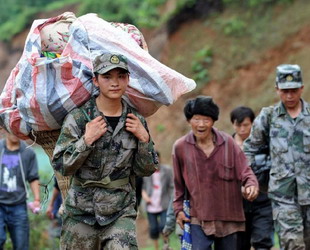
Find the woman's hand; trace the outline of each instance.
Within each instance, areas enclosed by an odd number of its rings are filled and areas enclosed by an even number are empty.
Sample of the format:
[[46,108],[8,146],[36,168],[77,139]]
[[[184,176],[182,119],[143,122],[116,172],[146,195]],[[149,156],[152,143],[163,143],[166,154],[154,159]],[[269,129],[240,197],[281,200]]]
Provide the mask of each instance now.
[[179,212],[177,216],[176,221],[183,230],[184,230],[184,223],[186,222],[190,222],[190,219],[186,217],[184,212],[182,211],[180,212]]

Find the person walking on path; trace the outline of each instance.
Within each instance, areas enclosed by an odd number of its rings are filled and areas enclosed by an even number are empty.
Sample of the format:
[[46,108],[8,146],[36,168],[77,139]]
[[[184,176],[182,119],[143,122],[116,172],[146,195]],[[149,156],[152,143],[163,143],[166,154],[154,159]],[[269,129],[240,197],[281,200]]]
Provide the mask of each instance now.
[[82,106],[73,110],[66,116],[54,151],[52,163],[54,169],[64,175],[72,175],[72,183],[64,203],[63,225],[60,242],[62,249],[137,249],[135,221],[137,215],[136,210],[135,176],[150,176],[157,168],[157,158],[145,119],[122,98],[128,85],[129,75],[127,59],[122,55],[114,53],[106,53],[96,57],[93,62],[95,76],[92,81],[99,90],[99,95],[92,98]]
[[[177,223],[183,228],[184,222],[190,222],[190,227],[192,239],[192,250],[209,250],[214,243],[215,249],[228,250],[232,250],[237,249],[237,232],[245,230],[245,219],[242,204],[242,199],[241,186],[245,187],[244,197],[252,201],[258,196],[258,182],[243,152],[230,135],[227,134],[214,128],[214,124],[218,119],[219,113],[219,109],[211,97],[200,96],[196,98],[188,100],[184,108],[184,113],[191,130],[190,132],[176,141],[173,147],[173,161],[175,190],[174,209],[177,219]],[[188,198],[190,202],[190,219],[186,218],[183,208],[183,201]]]
[[4,249],[7,234],[6,229],[8,230],[13,244],[13,249],[18,250],[29,250],[29,223],[27,211],[27,202],[28,194],[27,181],[30,185],[31,191],[32,191],[34,200],[32,203],[32,208],[34,212],[38,211],[40,208],[40,196],[39,181],[38,168],[36,156],[32,149],[27,147],[26,143],[20,140],[14,135],[5,132],[6,138],[0,141],[0,157],[1,161],[0,170],[0,249]]
[[[159,246],[158,239],[161,234],[166,222],[166,217],[170,199],[171,199],[173,191],[173,178],[172,167],[162,164],[159,159],[159,166],[157,170],[149,177],[144,177],[143,182],[142,197],[146,203],[146,207],[147,215],[149,223],[150,238],[153,239],[155,249],[158,250]],[[159,152],[157,154],[160,160]]]
[[250,136],[244,141],[244,151],[252,163],[255,155],[259,150],[261,146],[268,145],[271,159],[271,167],[269,177],[268,195],[272,202],[273,216],[275,225],[275,229],[279,236],[281,249],[295,250],[310,249],[310,147],[310,104],[301,98],[304,87],[302,80],[301,70],[299,65],[283,64],[276,67],[276,76],[275,87],[280,99],[279,103],[273,106],[263,108],[254,121]]
[[[273,223],[271,202],[266,193],[260,191],[258,196],[255,200],[251,202],[243,198],[243,208],[245,213],[246,223],[246,228],[245,232],[241,232],[238,234],[239,250],[250,250],[252,245],[253,249],[265,250],[269,250],[273,245],[273,238],[274,232]],[[237,144],[243,149],[243,143],[246,138],[250,135],[252,124],[255,118],[255,114],[251,108],[243,106],[240,106],[231,111],[230,115],[230,119],[233,125],[234,131],[233,137]]]

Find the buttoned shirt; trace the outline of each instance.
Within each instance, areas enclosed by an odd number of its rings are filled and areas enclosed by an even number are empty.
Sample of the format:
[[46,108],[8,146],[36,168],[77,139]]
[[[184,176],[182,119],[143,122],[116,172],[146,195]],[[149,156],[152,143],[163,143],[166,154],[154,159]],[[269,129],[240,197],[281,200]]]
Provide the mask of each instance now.
[[191,217],[195,217],[200,222],[204,221],[245,222],[242,204],[241,186],[247,187],[252,186],[258,187],[258,182],[253,172],[249,166],[246,157],[243,152],[230,135],[213,128],[212,131],[215,135],[216,140],[214,149],[208,157],[197,144],[194,134],[191,132],[177,140],[174,145],[173,152],[173,160],[175,189],[174,210],[176,215],[183,210],[183,200],[186,199],[185,194],[185,189],[187,189],[190,202],[190,213]]

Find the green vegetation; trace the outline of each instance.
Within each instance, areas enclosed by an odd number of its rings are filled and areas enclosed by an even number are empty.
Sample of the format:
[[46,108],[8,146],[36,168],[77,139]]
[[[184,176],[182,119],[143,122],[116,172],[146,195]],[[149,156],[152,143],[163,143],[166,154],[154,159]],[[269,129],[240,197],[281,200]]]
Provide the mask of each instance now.
[[239,17],[234,16],[226,20],[219,20],[219,23],[223,26],[223,30],[225,35],[238,36],[244,35],[244,32],[246,28],[246,23]]
[[47,5],[46,0],[16,0],[8,1],[0,0],[0,6],[7,6],[4,8],[0,8],[0,40],[4,41],[8,41],[15,35],[31,24],[36,14],[59,9],[70,4],[79,4],[77,15],[78,16],[88,13],[98,13],[98,15],[108,21],[130,23],[142,27],[155,27],[160,25],[166,16],[163,17],[160,12],[160,6],[164,4],[167,0],[146,0],[142,1],[138,0],[117,0],[113,1],[105,0],[90,0],[86,1],[80,0],[50,0]]
[[223,2],[226,6],[230,6],[232,5],[245,7],[256,8],[261,6],[266,7],[264,6],[278,3],[290,3],[294,0],[223,0]]
[[194,56],[193,61],[191,67],[194,74],[193,77],[199,86],[203,83],[208,83],[210,79],[210,77],[208,69],[211,65],[213,60],[213,52],[211,48],[207,46],[202,49],[199,50]]
[[33,21],[35,14],[41,12],[54,10],[70,4],[77,2],[81,0],[49,0],[49,3],[47,5],[46,0],[12,0],[10,1],[0,0],[0,6],[2,6],[0,9],[0,40],[5,41],[10,41],[12,37],[22,31],[26,27],[30,25]]
[[106,0],[88,0],[81,3],[78,13],[80,15],[93,12],[99,14],[99,16],[109,21],[114,21],[134,24],[135,25],[147,27],[153,27],[158,26],[161,20],[159,10],[159,6],[166,2],[166,0],[147,0],[143,1],[137,0],[116,0],[112,1]]
[[156,127],[156,131],[158,132],[162,132],[166,130],[165,125],[161,124],[158,124]]
[[[169,238],[169,246],[173,249],[181,249],[181,246],[179,237],[174,233],[172,233]],[[149,246],[140,249],[144,250],[151,250],[155,249],[153,245],[153,242],[151,240],[146,244]],[[160,238],[159,243],[159,249],[163,249],[162,248],[164,244],[162,238]]]
[[36,14],[56,10],[71,4],[77,4],[78,6],[76,15],[79,16],[88,13],[96,13],[107,21],[116,22],[130,23],[139,27],[153,28],[158,27],[167,21],[169,18],[177,13],[185,6],[192,6],[197,0],[179,0],[175,9],[169,12],[162,10],[167,0],[113,0],[115,1],[106,0],[51,0],[47,2],[46,0],[14,0],[10,1],[0,0],[0,5],[6,7],[0,8],[0,40],[4,41],[8,41],[15,35],[31,24],[35,18]]

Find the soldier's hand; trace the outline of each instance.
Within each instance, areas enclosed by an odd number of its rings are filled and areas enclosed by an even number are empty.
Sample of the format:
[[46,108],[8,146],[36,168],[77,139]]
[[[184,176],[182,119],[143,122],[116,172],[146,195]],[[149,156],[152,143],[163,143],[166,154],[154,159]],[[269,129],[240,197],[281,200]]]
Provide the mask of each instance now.
[[102,116],[99,116],[94,119],[86,124],[86,126],[84,138],[85,142],[87,145],[91,145],[102,136],[104,135],[107,130],[107,125],[105,121]]
[[255,186],[250,186],[245,188],[244,196],[247,200],[252,201],[256,199],[258,195],[259,191],[259,189]]
[[184,223],[186,222],[190,222],[190,219],[186,217],[184,212],[182,211],[180,212],[179,212],[177,216],[176,221],[182,229],[183,231],[184,229]]
[[125,127],[126,125],[126,130],[132,133],[137,137],[139,141],[144,142],[149,142],[150,137],[149,134],[143,125],[138,117],[131,113],[130,113],[127,115]]

